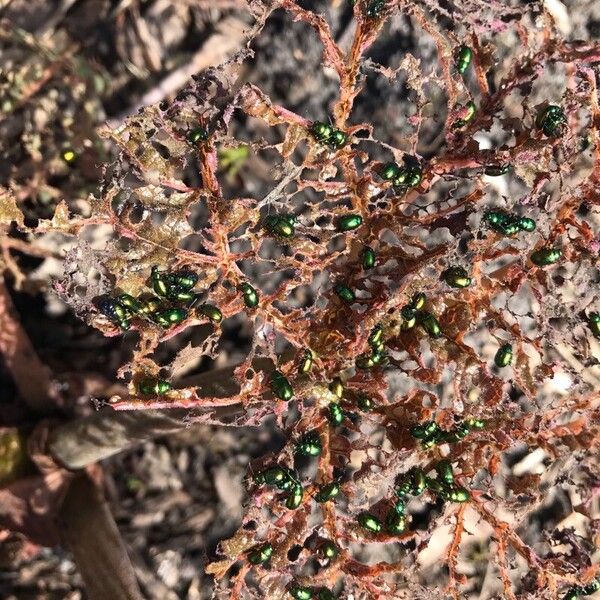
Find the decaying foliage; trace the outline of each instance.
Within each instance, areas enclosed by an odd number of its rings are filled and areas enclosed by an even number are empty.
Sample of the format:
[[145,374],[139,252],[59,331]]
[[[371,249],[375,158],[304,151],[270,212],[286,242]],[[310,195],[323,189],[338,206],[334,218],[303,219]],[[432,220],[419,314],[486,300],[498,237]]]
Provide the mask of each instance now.
[[[572,586],[589,584],[599,573],[592,550],[598,539],[598,344],[590,327],[590,314],[598,310],[598,190],[600,179],[599,45],[563,41],[550,15],[537,2],[524,9],[498,3],[356,2],[351,10],[355,25],[351,39],[335,40],[325,18],[290,0],[271,5],[251,4],[255,20],[246,49],[224,64],[201,73],[175,100],[147,107],[101,134],[118,149],[117,159],[105,165],[101,194],[89,198],[89,213],[60,202],[51,219],[27,226],[18,205],[18,181],[3,193],[0,215],[33,240],[54,231],[76,240],[65,260],[65,275],[54,287],[78,315],[106,335],[134,337],[136,350],[116,375],[128,384],[128,394],[113,395],[103,410],[188,409],[190,421],[256,426],[273,415],[288,441],[279,454],[265,457],[248,472],[248,503],[240,530],[219,546],[220,556],[206,567],[216,580],[215,598],[286,597],[294,585],[331,589],[340,598],[446,597],[429,584],[432,567],[423,568],[425,554],[438,551],[447,593],[455,598],[477,590],[477,579],[462,570],[464,557],[474,551],[471,534],[484,531],[486,560],[498,578],[486,597],[553,598]],[[306,45],[322,45],[322,69],[340,85],[329,112],[317,118],[348,136],[338,147],[317,138],[313,118],[276,104],[258,84],[244,80],[244,65],[253,58],[253,42],[275,11],[284,11],[306,29]],[[177,380],[201,360],[219,360],[222,325],[201,310],[206,303],[219,308],[224,319],[238,319],[253,331],[251,343],[234,371],[237,393],[207,397]],[[144,300],[153,294],[152,268],[171,274],[185,269],[198,275],[193,302],[170,299],[165,306],[187,311],[172,327],[142,313],[131,315],[126,334],[98,300],[125,294]],[[420,468],[430,479],[442,458],[451,462],[456,485],[470,491],[467,502],[457,502],[433,485],[406,504],[406,529],[399,533],[367,530],[357,519],[365,510],[384,523],[408,474]],[[392,88],[401,82],[413,105],[398,135],[388,130],[381,141],[371,123],[353,117],[368,77],[375,75]],[[396,65],[380,65],[368,55],[398,13],[436,45],[435,63],[408,52]],[[567,499],[576,498],[577,526],[535,531],[524,525]],[[285,507],[290,493],[262,483],[260,474],[276,465],[295,471],[304,494],[296,509]],[[447,433],[471,419],[484,423],[461,436],[421,444],[412,427],[431,421]],[[507,235],[489,225],[489,211],[533,219],[536,229]],[[525,455],[537,449],[544,458],[538,471],[516,476],[504,453],[518,449]],[[253,168],[268,185],[267,194],[251,184],[242,197],[230,195],[230,180]],[[389,182],[382,174],[387,163],[421,169],[415,185]],[[544,130],[540,116],[551,105],[560,106],[567,119],[556,131]],[[310,431],[323,446],[318,458],[299,457],[297,449]],[[108,225],[113,233],[102,250],[89,246],[87,233]],[[140,383],[148,379],[168,381],[174,388],[159,395],[140,393]],[[412,328],[402,311],[420,291],[427,296]],[[339,480],[341,492],[332,502],[316,502],[321,485]],[[268,542],[274,548],[268,563],[254,566],[247,556]],[[462,266],[471,282],[452,287],[442,273]],[[455,60],[462,45],[473,49],[472,64],[459,74]],[[512,345],[512,365],[494,366],[494,355],[503,344]],[[161,363],[156,352],[166,340],[178,341],[180,351]],[[381,360],[360,364],[376,353],[370,335],[382,326]],[[257,290],[258,304],[245,303],[240,288],[247,283]],[[318,553],[327,539],[340,550],[336,558],[324,558]],[[294,390],[291,402],[278,398],[282,376]],[[558,261],[535,260],[543,249],[560,249]],[[499,61],[496,46],[510,42],[515,50]],[[248,138],[243,125],[252,121],[263,136]],[[552,98],[539,95],[547,80],[554,81]],[[350,214],[361,216],[355,228],[340,225]],[[375,266],[364,262],[365,246],[375,251]],[[427,314],[439,321],[440,335],[427,326]],[[341,425],[330,416],[333,405],[342,412]],[[206,131],[206,140],[189,137],[198,127]],[[312,369],[299,368],[310,350]],[[273,224],[292,215],[283,231]]]

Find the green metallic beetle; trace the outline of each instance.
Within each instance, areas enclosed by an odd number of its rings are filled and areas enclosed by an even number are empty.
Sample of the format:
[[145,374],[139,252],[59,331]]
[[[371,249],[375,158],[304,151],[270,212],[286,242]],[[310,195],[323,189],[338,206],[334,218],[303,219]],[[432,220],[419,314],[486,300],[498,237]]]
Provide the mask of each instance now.
[[520,231],[519,222],[519,218],[513,215],[500,211],[490,211],[485,214],[484,219],[493,230],[506,236],[510,236],[514,235]]
[[562,256],[562,250],[558,248],[542,248],[535,251],[530,255],[530,260],[537,266],[546,266],[551,265],[557,262]]
[[198,275],[190,270],[181,270],[173,273],[167,274],[167,279],[170,286],[178,288],[185,291],[190,291],[196,284],[198,280]]
[[514,235],[520,231],[520,229],[517,218],[512,218],[504,227],[502,233],[506,236],[510,236]]
[[468,101],[464,106],[464,117],[457,120],[454,124],[454,128],[460,128],[465,126],[471,122],[476,114],[477,108],[473,101]]
[[166,310],[160,311],[153,315],[153,320],[164,328],[168,328],[172,326],[180,323],[186,319],[188,315],[188,310],[183,308],[171,308]]
[[116,299],[117,303],[124,307],[133,313],[138,314],[143,313],[143,307],[142,303],[132,296],[124,293],[119,295]]
[[600,591],[600,577],[599,577],[588,584],[584,586],[583,585],[582,592],[580,592],[584,595],[590,595],[598,591]]
[[344,215],[338,218],[337,223],[337,230],[341,232],[345,232],[353,230],[358,228],[362,224],[363,220],[361,216],[357,214],[347,214],[349,215]]
[[455,60],[456,67],[459,73],[462,75],[466,72],[472,61],[473,56],[473,52],[471,48],[467,46],[463,45],[458,48],[456,53]]
[[382,325],[378,324],[371,331],[368,338],[368,344],[372,347],[376,349],[380,349],[383,345],[383,335],[384,331]]
[[422,179],[422,168],[417,157],[410,155],[405,155],[403,159],[404,161],[404,167],[398,171],[393,180],[394,187],[402,189],[411,188],[418,186]]
[[264,228],[270,233],[277,237],[288,239],[294,236],[295,232],[294,223],[295,225],[295,218],[288,215],[269,215],[264,220]]
[[501,346],[496,353],[494,358],[494,362],[497,367],[502,368],[508,366],[512,363],[513,357],[513,350],[511,344],[508,343]]
[[409,306],[412,309],[418,311],[423,309],[425,305],[426,301],[426,295],[421,292],[416,292],[412,297]]
[[405,515],[406,513],[406,504],[405,499],[401,498],[394,504],[393,509],[397,514],[401,515]]
[[326,588],[321,588],[318,593],[317,598],[317,600],[335,600],[335,596],[334,595],[331,591]]
[[563,135],[567,126],[567,119],[564,112],[560,106],[553,105],[549,105],[538,113],[536,120],[536,126],[543,131],[544,134],[549,137],[559,137]]
[[364,412],[369,412],[374,408],[375,404],[371,398],[363,394],[360,394],[357,399],[357,405],[360,410]]
[[325,540],[320,544],[318,548],[318,552],[321,557],[331,561],[335,559],[339,555],[339,550],[335,543],[329,540]]
[[285,475],[285,479],[276,487],[284,491],[290,491],[296,486],[301,485],[298,474],[295,470],[286,468],[284,468]]
[[401,480],[395,490],[396,494],[401,501],[404,501],[404,498],[411,493],[412,485],[410,479],[410,472],[405,475],[404,480]]
[[442,273],[442,277],[447,284],[452,287],[459,288],[464,288],[469,286],[472,281],[467,272],[463,267],[457,266],[452,266],[447,269]]
[[193,292],[185,291],[177,287],[175,287],[170,289],[168,298],[173,301],[182,302],[190,302],[195,299],[195,295]]
[[271,390],[275,396],[281,400],[288,402],[292,399],[294,394],[293,389],[288,379],[279,371],[275,370],[271,375],[270,384]]
[[405,169],[405,175],[403,179],[403,185],[407,186],[411,188],[415,187],[419,185],[422,179],[422,169],[420,165],[416,164],[412,164]]
[[395,535],[401,535],[406,531],[407,527],[406,516],[403,515],[394,510],[389,512],[386,518],[385,525],[386,529],[390,534]]
[[452,466],[449,460],[443,459],[438,462],[434,467],[438,475],[438,477],[443,484],[451,486],[454,482],[454,476]]
[[442,482],[437,479],[427,477],[426,481],[428,489],[433,492],[437,494],[443,494],[446,489]]
[[410,470],[410,486],[411,484],[410,494],[416,496],[420,495],[426,488],[426,477],[425,473],[421,468],[415,468]]
[[401,168],[398,172],[392,181],[394,187],[401,189],[406,188],[406,182],[408,173],[406,168]]
[[303,586],[294,586],[289,589],[290,595],[297,600],[311,600],[313,597],[313,592],[311,588]]
[[334,130],[332,126],[324,122],[316,121],[312,123],[310,128],[310,132],[317,141],[327,143],[330,139],[332,135]]
[[337,398],[342,399],[344,391],[344,386],[342,381],[339,377],[335,377],[330,383],[328,387],[329,391],[331,391]]
[[242,293],[243,301],[247,308],[254,308],[258,305],[259,301],[259,295],[256,289],[248,283],[244,282],[238,286],[238,290]]
[[440,433],[436,436],[431,437],[426,439],[421,442],[422,449],[429,449],[442,442],[445,441],[446,432],[440,431]]
[[211,321],[217,324],[221,323],[223,317],[222,313],[219,308],[213,305],[204,303],[204,304],[199,305],[196,309],[197,314],[206,317]]
[[363,512],[358,515],[357,520],[360,526],[366,530],[372,533],[377,533],[381,532],[382,528],[382,523],[377,517],[372,514],[368,512]]
[[452,430],[443,432],[436,441],[436,443],[453,443],[457,442],[461,440],[469,434],[470,430],[465,425],[460,425]]
[[466,419],[463,424],[464,425],[470,430],[475,429],[479,430],[484,428],[485,426],[485,421],[480,419],[472,418],[472,417]]
[[337,295],[343,302],[347,304],[351,304],[355,302],[356,298],[354,291],[349,287],[345,284],[339,282],[334,288],[334,290]]
[[155,267],[152,268],[152,278],[162,279],[164,281],[168,288],[173,288],[188,292],[195,286],[198,280],[198,275],[190,270],[185,269],[170,273],[162,273]]
[[497,210],[492,210],[484,212],[483,220],[492,228],[500,233],[504,233],[504,227],[512,220],[512,216],[507,213],[503,211]]
[[389,363],[389,358],[387,354],[381,350],[375,350],[371,353],[364,353],[356,357],[355,364],[356,368],[363,370],[368,370],[380,366],[385,366]]
[[161,297],[167,297],[169,290],[169,286],[167,280],[165,276],[166,274],[159,271],[158,267],[154,266],[151,271],[151,278],[153,289],[156,294]]
[[286,500],[285,505],[289,510],[294,510],[298,508],[302,502],[303,498],[304,492],[302,485],[298,484],[294,484],[289,495]]
[[402,322],[401,327],[404,330],[412,329],[415,325],[417,321],[417,311],[410,306],[406,306],[401,309],[400,314],[402,318]]
[[260,485],[264,483],[278,487],[279,487],[288,479],[287,470],[279,466],[272,466],[256,474],[254,478],[255,482]]
[[97,303],[98,310],[113,322],[119,325],[120,328],[127,331],[131,326],[130,322],[131,314],[130,310],[122,305],[114,299],[104,298]]
[[581,136],[579,148],[581,152],[585,151],[586,150],[592,145],[593,141],[593,137],[591,133],[587,132]]
[[401,170],[396,163],[391,162],[384,164],[379,173],[383,180],[391,181],[397,178],[400,174]]
[[340,149],[347,144],[348,140],[347,134],[340,130],[334,129],[329,139],[329,144],[332,148],[336,149]]
[[410,432],[413,437],[420,440],[424,440],[435,436],[439,434],[441,430],[435,421],[429,421],[422,424],[414,426],[410,429]]
[[368,370],[373,368],[376,366],[376,362],[373,357],[372,353],[363,353],[356,357],[355,364],[356,368],[362,370]]
[[510,170],[511,164],[504,164],[502,165],[489,165],[484,168],[484,174],[488,176],[501,176],[506,174]]
[[374,250],[370,246],[365,246],[361,252],[361,262],[363,269],[369,269],[373,268],[376,264],[376,254]]
[[328,419],[331,424],[335,426],[341,425],[344,419],[344,413],[340,405],[336,402],[332,402],[329,406]]
[[303,354],[299,364],[298,369],[299,374],[307,374],[311,369],[313,365],[314,358],[314,354],[310,349],[306,349]]
[[197,127],[191,130],[190,130],[187,136],[188,141],[192,144],[198,144],[199,142],[203,142],[208,140],[209,136],[208,132],[202,127]]
[[374,19],[378,17],[385,6],[387,0],[371,0],[367,8],[366,13],[367,17]]
[[296,445],[296,453],[306,456],[315,457],[320,455],[322,451],[322,445],[318,433],[314,432],[307,432]]
[[434,338],[439,338],[442,334],[438,320],[430,313],[424,313],[420,320],[420,324],[430,337]]
[[534,220],[530,218],[526,217],[520,217],[517,221],[517,225],[520,230],[529,232],[533,232],[536,228],[536,224]]
[[164,395],[172,389],[172,385],[168,382],[164,380],[155,378],[147,378],[140,380],[137,387],[140,393],[147,396],[155,396]]
[[374,350],[371,356],[374,366],[386,366],[389,362],[389,358],[387,354],[382,350]]
[[590,312],[587,318],[587,322],[588,326],[594,337],[600,339],[600,313],[596,312]]
[[340,491],[340,485],[338,481],[335,480],[328,483],[324,484],[319,487],[319,490],[315,496],[315,500],[320,503],[324,503],[337,497]]
[[259,565],[264,563],[268,561],[271,557],[273,553],[273,547],[269,542],[260,546],[249,551],[247,555],[249,562],[254,565]]
[[197,274],[187,270],[184,270],[173,273],[168,273],[160,272],[156,266],[151,270],[151,279],[154,292],[159,296],[167,298],[173,301],[190,301],[195,297],[191,291],[197,282],[198,278]]
[[154,297],[151,297],[141,301],[141,310],[144,315],[148,317],[156,313],[160,309],[162,305],[162,301],[158,298]]
[[443,490],[440,494],[444,500],[448,500],[452,502],[461,503],[467,502],[471,498],[469,491],[464,488],[460,487],[452,487]]

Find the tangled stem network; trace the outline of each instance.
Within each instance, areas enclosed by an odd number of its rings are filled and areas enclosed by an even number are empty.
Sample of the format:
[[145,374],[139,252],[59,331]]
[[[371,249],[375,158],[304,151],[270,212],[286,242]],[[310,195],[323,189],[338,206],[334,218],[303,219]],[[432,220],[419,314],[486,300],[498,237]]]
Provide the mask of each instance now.
[[[117,162],[107,165],[101,196],[92,198],[90,215],[74,215],[60,204],[54,218],[27,230],[34,235],[54,230],[80,239],[66,260],[71,265],[88,250],[80,233],[103,225],[113,229],[107,249],[94,254],[94,266],[110,284],[77,296],[75,271],[55,286],[79,313],[107,336],[137,336],[137,349],[118,374],[129,382],[129,395],[111,398],[112,410],[187,408],[193,421],[245,426],[275,419],[288,440],[280,452],[253,464],[247,479],[249,496],[240,530],[219,546],[220,557],[205,568],[216,580],[215,597],[373,598],[446,597],[425,584],[425,556],[433,551],[447,570],[445,592],[456,598],[476,590],[463,568],[471,534],[482,531],[502,598],[582,597],[594,591],[599,570],[591,551],[598,506],[598,325],[600,148],[598,90],[600,46],[563,40],[542,6],[532,2],[526,11],[499,2],[453,3],[358,0],[352,6],[351,36],[335,39],[326,18],[290,0],[273,4],[249,3],[255,20],[245,50],[223,65],[205,71],[172,102],[149,106],[103,135],[120,149]],[[306,44],[322,45],[322,70],[339,86],[330,106],[312,118],[277,104],[261,86],[241,80],[243,68],[274,11],[283,11],[306,29]],[[196,357],[216,358],[224,321],[238,318],[253,330],[250,348],[234,370],[235,393],[211,398],[164,375]],[[385,131],[353,116],[373,74],[392,88],[404,84],[410,104],[401,132]],[[574,494],[587,524],[582,532],[560,529],[523,536],[526,526],[554,489]],[[433,48],[433,60],[408,52],[395,67],[377,63],[370,53],[395,19],[406,19]],[[228,179],[253,165],[269,173],[268,193],[227,198]],[[200,346],[182,348],[170,364],[160,364],[152,357],[161,344],[202,326],[205,336]],[[516,476],[503,456],[516,448],[541,449],[545,458],[540,470]],[[242,124],[252,120],[263,137],[248,139]],[[517,51],[495,60],[509,39]],[[557,373],[568,379],[568,390],[556,387]],[[435,145],[422,139],[435,129]]]

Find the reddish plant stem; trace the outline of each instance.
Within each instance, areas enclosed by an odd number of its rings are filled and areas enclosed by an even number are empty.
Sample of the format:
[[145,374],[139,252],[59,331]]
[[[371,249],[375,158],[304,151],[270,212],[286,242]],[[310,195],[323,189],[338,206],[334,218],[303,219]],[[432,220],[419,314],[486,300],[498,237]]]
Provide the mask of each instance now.
[[101,492],[87,474],[81,473],[72,482],[59,514],[59,521],[63,542],[72,552],[86,588],[86,593],[89,600],[142,600],[142,596],[127,552],[106,501]]
[[28,336],[19,323],[19,317],[4,282],[0,281],[0,352],[3,356],[6,365],[12,375],[20,395],[29,408],[37,412],[47,412],[51,406],[50,393],[52,378],[52,372],[40,359],[34,349]]

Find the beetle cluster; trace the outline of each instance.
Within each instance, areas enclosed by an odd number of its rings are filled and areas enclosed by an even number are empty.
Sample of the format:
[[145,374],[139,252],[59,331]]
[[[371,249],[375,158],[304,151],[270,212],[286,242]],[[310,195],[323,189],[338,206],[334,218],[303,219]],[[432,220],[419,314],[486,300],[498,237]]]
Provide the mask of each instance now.
[[455,485],[452,464],[447,460],[441,460],[434,465],[436,477],[429,477],[421,468],[413,468],[401,478],[396,488],[396,494],[397,498],[392,507],[387,513],[383,522],[372,512],[364,511],[358,515],[357,520],[362,528],[372,533],[380,533],[384,529],[391,535],[401,535],[406,532],[408,528],[406,503],[408,496],[419,496],[428,489],[445,501],[463,503],[469,500],[470,494],[465,488]]
[[[190,271],[184,270],[171,273],[161,272],[156,266],[151,269],[150,283],[155,295],[136,298],[128,294],[121,294],[113,298],[102,298],[98,303],[99,310],[112,321],[116,323],[124,330],[129,329],[131,318],[136,317],[148,320],[164,328],[168,328],[181,322],[187,318],[189,314],[188,306],[196,297],[192,291],[198,279],[197,275]],[[212,313],[218,318],[217,312],[207,311]]]
[[288,492],[285,504],[288,509],[293,510],[299,507],[302,501],[304,492],[302,484],[300,482],[298,473],[294,470],[283,467],[277,465],[260,472],[256,475],[254,479],[257,484],[264,484],[273,486],[282,491]]
[[420,184],[422,177],[422,168],[417,158],[411,155],[405,155],[403,159],[404,163],[402,167],[393,162],[387,163],[381,167],[379,174],[385,181],[391,181],[394,187],[401,190],[404,189],[414,188]]
[[528,217],[523,217],[500,210],[492,210],[486,212],[483,218],[490,228],[499,233],[506,236],[510,236],[514,235],[520,231],[533,232],[536,228],[536,224],[534,220]]
[[574,586],[568,590],[562,600],[576,600],[582,596],[587,596],[591,595],[600,590],[600,576],[587,585],[581,586]]
[[387,356],[384,349],[384,343],[383,336],[384,330],[382,325],[378,324],[372,330],[368,338],[368,343],[370,347],[370,352],[365,353],[358,356],[355,361],[355,364],[358,369],[364,370],[373,368],[377,366],[385,366],[387,363]]
[[418,323],[426,332],[431,338],[439,338],[442,334],[439,322],[435,316],[429,312],[424,310],[426,302],[426,298],[425,294],[421,292],[417,292],[413,296],[408,304],[401,308],[400,313],[402,320],[401,329],[406,331],[413,328]]
[[468,418],[449,431],[442,430],[435,421],[430,421],[414,426],[409,430],[412,436],[420,441],[423,448],[427,449],[439,444],[446,443],[453,443],[461,440],[467,436],[471,431],[483,429],[486,423],[482,420],[473,418]]
[[342,131],[325,122],[316,121],[310,126],[310,131],[316,141],[328,145],[333,150],[339,150],[348,143],[348,136]]

